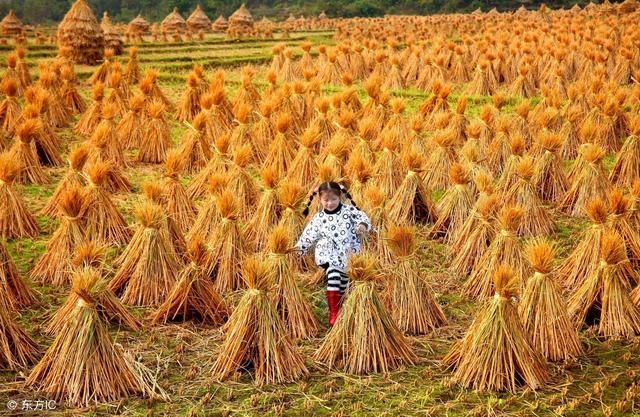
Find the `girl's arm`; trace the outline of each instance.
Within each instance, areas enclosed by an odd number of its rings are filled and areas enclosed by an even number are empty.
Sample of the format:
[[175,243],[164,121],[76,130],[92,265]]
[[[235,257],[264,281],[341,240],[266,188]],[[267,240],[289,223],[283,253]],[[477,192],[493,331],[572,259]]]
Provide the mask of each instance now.
[[362,211],[352,206],[351,208],[352,212],[351,214],[355,224],[357,225],[361,224],[365,225],[367,231],[371,231],[372,227],[371,222],[368,216]]
[[321,234],[320,223],[317,216],[314,216],[304,229],[302,233],[295,246],[295,248],[302,252],[304,254],[306,254],[310,248],[314,246],[317,241],[321,238]]

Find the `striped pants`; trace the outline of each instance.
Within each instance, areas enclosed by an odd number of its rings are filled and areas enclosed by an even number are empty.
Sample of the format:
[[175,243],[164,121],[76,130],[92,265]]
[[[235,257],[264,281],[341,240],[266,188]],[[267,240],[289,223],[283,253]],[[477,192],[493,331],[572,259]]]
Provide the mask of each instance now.
[[349,282],[347,274],[343,271],[334,267],[325,264],[321,266],[325,269],[325,273],[327,280],[327,291],[340,291],[343,295],[346,290]]

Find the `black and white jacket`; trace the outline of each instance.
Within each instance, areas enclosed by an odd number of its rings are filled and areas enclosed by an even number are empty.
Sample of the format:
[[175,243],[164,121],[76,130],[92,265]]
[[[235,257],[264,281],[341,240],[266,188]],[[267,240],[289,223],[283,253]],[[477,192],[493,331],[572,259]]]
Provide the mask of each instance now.
[[361,246],[360,238],[356,233],[356,226],[361,223],[365,224],[370,231],[371,223],[367,215],[355,207],[350,205],[341,204],[332,211],[323,210],[316,214],[305,228],[295,247],[306,254],[315,245],[315,261],[317,265],[327,265],[346,272],[348,256],[352,253],[359,253]]

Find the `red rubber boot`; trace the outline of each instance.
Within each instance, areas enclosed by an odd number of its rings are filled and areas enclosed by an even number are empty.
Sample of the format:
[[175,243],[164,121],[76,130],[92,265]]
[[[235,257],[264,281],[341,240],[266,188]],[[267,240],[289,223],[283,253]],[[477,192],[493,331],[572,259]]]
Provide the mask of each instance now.
[[326,291],[326,295],[329,312],[329,326],[333,326],[337,318],[340,309],[341,299],[342,297],[339,291]]

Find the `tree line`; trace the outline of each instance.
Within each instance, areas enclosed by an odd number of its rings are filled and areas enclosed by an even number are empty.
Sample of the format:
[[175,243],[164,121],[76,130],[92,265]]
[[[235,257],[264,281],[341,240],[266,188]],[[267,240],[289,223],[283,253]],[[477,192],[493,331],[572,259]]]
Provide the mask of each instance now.
[[[541,0],[293,0],[287,1],[275,0],[92,0],[88,0],[98,17],[102,16],[103,11],[108,11],[113,21],[120,22],[128,22],[139,14],[152,22],[160,21],[175,8],[186,18],[196,7],[199,3],[212,20],[221,14],[227,17],[244,2],[255,17],[266,16],[273,19],[286,19],[291,12],[295,15],[316,16],[324,10],[329,17],[380,16],[387,14],[425,14],[463,12],[469,12],[479,8],[486,11],[495,7],[499,10],[513,10],[523,5],[528,8],[535,9],[541,4]],[[75,0],[0,0],[0,15],[3,16],[12,8],[25,24],[47,24],[59,22]],[[577,4],[584,6],[588,2],[584,0],[551,0],[544,3],[553,8],[563,7],[567,8]]]

